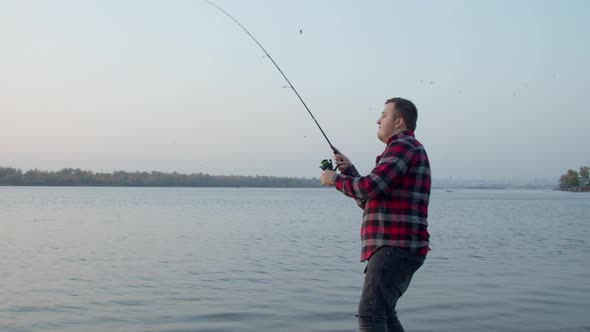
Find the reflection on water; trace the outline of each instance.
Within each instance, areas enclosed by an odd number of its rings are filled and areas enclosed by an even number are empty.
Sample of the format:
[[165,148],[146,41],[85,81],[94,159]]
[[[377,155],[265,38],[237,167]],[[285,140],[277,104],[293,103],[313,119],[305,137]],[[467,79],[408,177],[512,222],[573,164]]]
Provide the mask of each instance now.
[[[359,221],[362,211],[350,200],[332,189],[70,188],[0,187],[0,331],[356,331],[355,311],[362,283],[364,265],[360,263]],[[547,191],[458,190],[433,191],[430,210],[431,252],[399,305],[399,315],[408,331],[590,331],[590,296],[589,195]]]

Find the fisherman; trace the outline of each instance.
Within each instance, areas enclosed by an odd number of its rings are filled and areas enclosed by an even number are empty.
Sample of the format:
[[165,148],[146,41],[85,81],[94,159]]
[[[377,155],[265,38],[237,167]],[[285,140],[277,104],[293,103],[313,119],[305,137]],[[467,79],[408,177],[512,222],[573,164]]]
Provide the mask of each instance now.
[[258,45],[284,78],[310,115],[335,154],[336,164],[342,175],[330,170],[324,171],[320,178],[321,185],[334,186],[346,195],[355,198],[364,211],[361,231],[362,247],[361,261],[368,261],[365,271],[365,280],[358,310],[359,326],[362,331],[404,331],[395,311],[396,302],[407,289],[413,275],[423,263],[429,248],[429,235],[427,231],[427,210],[430,192],[430,168],[428,158],[423,147],[414,137],[417,118],[417,109],[411,101],[401,98],[394,98],[387,100],[381,117],[377,122],[379,126],[378,138],[387,145],[385,150],[377,159],[377,165],[368,176],[362,177],[348,159],[334,147],[299,94],[275,61],[249,31],[226,11],[209,1],[209,3],[225,14],[243,29],[252,40]]
[[421,267],[429,250],[429,234],[427,230],[427,220],[431,181],[429,160],[422,144],[414,136],[417,119],[417,108],[411,101],[401,98],[387,99],[383,112],[377,122],[379,126],[377,136],[387,147],[377,159],[375,168],[366,176],[361,176],[349,159],[338,151],[333,155],[341,174],[328,170],[323,171],[320,178],[321,185],[333,186],[344,194],[355,199],[360,207],[364,210],[361,231],[362,248],[361,261],[367,261],[364,284],[358,308],[358,323],[361,331],[404,331],[395,311],[397,301],[407,289],[414,273]]

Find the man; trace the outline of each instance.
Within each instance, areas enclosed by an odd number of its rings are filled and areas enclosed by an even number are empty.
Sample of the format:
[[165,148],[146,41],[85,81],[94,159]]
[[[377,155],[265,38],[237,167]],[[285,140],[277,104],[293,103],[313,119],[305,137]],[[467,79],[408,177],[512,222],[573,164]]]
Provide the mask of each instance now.
[[427,218],[431,181],[429,160],[423,146],[414,136],[417,118],[417,108],[411,101],[401,98],[393,98],[386,101],[384,109],[377,123],[379,127],[377,136],[386,146],[385,150],[377,159],[375,168],[366,176],[361,176],[346,156],[336,152],[334,158],[341,174],[328,170],[322,172],[320,179],[322,185],[335,187],[344,194],[355,199],[360,207],[364,209],[361,231],[362,247],[361,261],[368,261],[365,271],[365,279],[358,310],[358,322],[361,331],[405,331],[397,317],[395,308],[398,300],[407,289],[413,275],[423,263],[429,248],[429,234],[427,230]]

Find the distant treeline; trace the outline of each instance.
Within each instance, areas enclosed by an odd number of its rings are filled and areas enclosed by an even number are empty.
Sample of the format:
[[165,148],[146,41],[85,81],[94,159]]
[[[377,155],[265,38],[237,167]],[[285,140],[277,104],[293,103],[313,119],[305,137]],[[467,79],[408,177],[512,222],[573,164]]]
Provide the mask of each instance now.
[[0,185],[17,186],[113,186],[146,187],[287,187],[291,188],[300,187],[321,187],[318,179],[294,178],[262,176],[218,176],[201,173],[187,174],[181,174],[176,172],[168,173],[154,171],[150,172],[137,172],[115,171],[111,173],[96,173],[86,170],[67,168],[57,171],[46,171],[35,169],[24,172],[19,169],[7,167],[0,167]]
[[590,191],[590,167],[582,166],[578,172],[572,169],[568,170],[567,173],[561,176],[559,184],[559,189],[569,191],[583,191],[585,192]]

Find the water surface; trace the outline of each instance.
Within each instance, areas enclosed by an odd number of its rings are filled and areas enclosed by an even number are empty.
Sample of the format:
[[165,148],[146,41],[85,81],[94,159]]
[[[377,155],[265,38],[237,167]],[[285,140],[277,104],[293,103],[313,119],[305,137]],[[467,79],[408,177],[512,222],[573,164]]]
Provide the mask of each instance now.
[[[359,263],[360,249],[359,229],[362,211],[349,199],[332,189],[139,188],[11,187],[0,187],[0,331],[356,331],[355,312],[362,285],[364,263]],[[434,190],[431,198],[429,226],[433,249],[399,304],[398,313],[407,331],[590,331],[590,242],[590,194],[546,191],[467,190]]]

